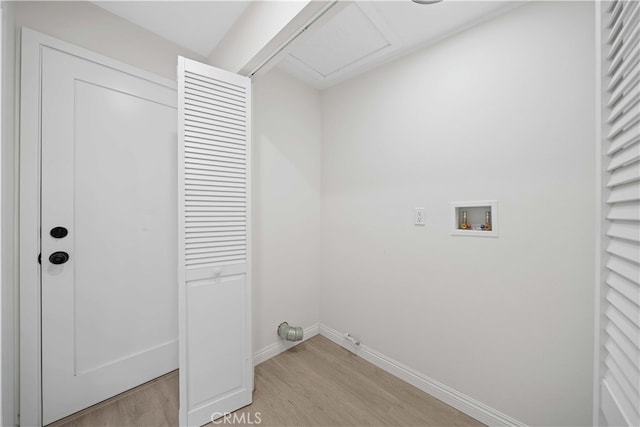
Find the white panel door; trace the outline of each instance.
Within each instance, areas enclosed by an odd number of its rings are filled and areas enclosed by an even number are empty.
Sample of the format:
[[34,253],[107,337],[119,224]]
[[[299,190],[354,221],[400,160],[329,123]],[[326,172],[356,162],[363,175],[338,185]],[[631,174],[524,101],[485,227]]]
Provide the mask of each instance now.
[[[42,312],[42,379],[43,423],[47,424],[177,368],[177,301],[176,268],[177,248],[176,93],[173,89],[113,68],[48,48],[42,48],[41,184]],[[65,227],[67,236],[52,237],[54,227]]]
[[180,366],[180,425],[199,426],[252,402],[253,370],[251,343],[250,180],[250,134],[251,90],[250,79],[179,57],[178,72],[178,120],[179,150],[178,154],[179,300]]

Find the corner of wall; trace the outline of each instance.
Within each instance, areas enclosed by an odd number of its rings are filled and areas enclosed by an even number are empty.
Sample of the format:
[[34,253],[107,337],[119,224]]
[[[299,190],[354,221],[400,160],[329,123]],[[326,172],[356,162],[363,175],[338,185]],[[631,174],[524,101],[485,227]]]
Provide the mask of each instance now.
[[256,356],[260,362],[284,350],[275,331],[281,320],[311,328],[319,322],[317,273],[320,269],[320,135],[318,91],[277,69],[273,69],[253,82],[253,155],[254,263],[253,267],[254,289],[254,342],[258,350]]
[[276,341],[260,349],[254,353],[254,366],[258,365],[299,344],[319,334],[320,332],[320,324],[315,324],[303,328],[303,340],[296,342],[292,342],[286,341],[276,336]]

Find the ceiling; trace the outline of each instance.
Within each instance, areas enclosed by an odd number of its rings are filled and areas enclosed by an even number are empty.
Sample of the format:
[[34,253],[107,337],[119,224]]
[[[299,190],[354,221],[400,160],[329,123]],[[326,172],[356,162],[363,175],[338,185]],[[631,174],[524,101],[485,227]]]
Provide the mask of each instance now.
[[[356,0],[350,2],[322,27],[307,35],[293,51],[282,60],[279,67],[288,73],[320,89],[325,88],[374,68],[382,64],[502,13],[523,3],[522,1],[446,0],[440,3],[429,5],[421,5],[408,0],[373,1],[369,0]],[[96,1],[92,3],[203,56],[207,58],[251,2],[247,1]]]
[[135,24],[179,45],[207,58],[251,2],[240,0],[233,1],[91,1],[96,5]]
[[519,1],[473,1],[445,0],[440,3],[428,5],[417,4],[409,0],[399,1],[363,1],[357,0],[345,8],[322,28],[307,39],[280,63],[280,68],[315,87],[322,89],[367,71],[417,49],[505,12],[524,3]]

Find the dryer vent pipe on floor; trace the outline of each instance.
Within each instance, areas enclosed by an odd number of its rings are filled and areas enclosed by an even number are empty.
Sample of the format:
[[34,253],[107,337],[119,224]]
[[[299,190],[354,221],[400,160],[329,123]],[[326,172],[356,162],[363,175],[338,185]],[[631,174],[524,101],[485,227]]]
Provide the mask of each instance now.
[[284,339],[288,341],[301,341],[303,338],[303,327],[294,327],[290,326],[287,322],[282,322],[278,327],[277,331],[279,336]]

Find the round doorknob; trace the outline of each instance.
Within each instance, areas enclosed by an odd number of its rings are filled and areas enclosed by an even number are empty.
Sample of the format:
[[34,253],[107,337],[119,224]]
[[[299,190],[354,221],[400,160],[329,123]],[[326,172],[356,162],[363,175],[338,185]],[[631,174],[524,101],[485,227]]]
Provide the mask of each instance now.
[[59,226],[52,228],[50,231],[50,235],[55,238],[63,238],[67,236],[68,232],[68,230],[64,227]]
[[69,255],[65,252],[59,251],[60,252],[55,252],[50,255],[49,260],[52,264],[56,264],[57,265],[66,263],[69,259]]

